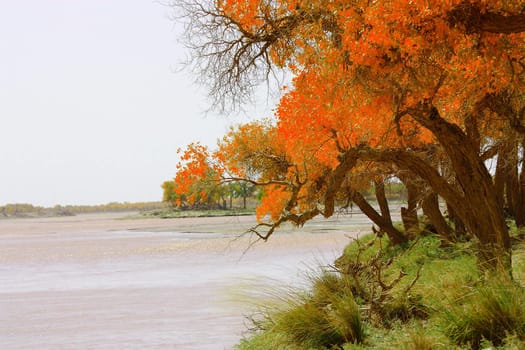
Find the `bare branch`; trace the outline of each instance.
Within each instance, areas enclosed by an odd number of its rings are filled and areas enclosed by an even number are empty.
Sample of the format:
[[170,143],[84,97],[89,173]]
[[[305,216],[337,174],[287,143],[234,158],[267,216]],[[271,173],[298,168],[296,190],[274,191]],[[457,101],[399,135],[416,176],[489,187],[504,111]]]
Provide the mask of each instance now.
[[187,62],[195,74],[197,83],[208,87],[212,108],[224,112],[241,108],[244,103],[252,100],[255,89],[263,83],[276,80],[280,82],[278,76],[285,76],[281,65],[271,60],[270,49],[277,45],[293,48],[294,33],[300,26],[321,22],[322,27],[331,37],[334,45],[341,45],[341,31],[333,13],[323,8],[316,8],[293,11],[286,14],[277,15],[277,3],[271,0],[261,1],[258,10],[262,25],[246,27],[235,18],[224,11],[217,1],[181,0],[168,0],[168,5],[176,9],[179,14],[175,18],[185,24],[184,36],[186,45],[190,51],[190,57]]

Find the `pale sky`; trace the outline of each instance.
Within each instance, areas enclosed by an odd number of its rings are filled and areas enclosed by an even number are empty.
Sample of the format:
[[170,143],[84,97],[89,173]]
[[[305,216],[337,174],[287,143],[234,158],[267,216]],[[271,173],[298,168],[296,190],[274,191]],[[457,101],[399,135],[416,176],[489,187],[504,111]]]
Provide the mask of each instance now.
[[[173,177],[177,160],[176,150],[195,140],[211,145],[227,131],[229,124],[249,120],[204,113],[208,106],[204,89],[194,85],[189,71],[176,72],[187,53],[178,40],[179,29],[169,17],[171,10],[152,0],[0,0],[0,205],[8,203],[29,203],[48,206],[59,204],[100,204],[112,201],[158,201],[162,197],[161,183]],[[271,107],[264,104],[250,115],[254,117],[268,116]]]

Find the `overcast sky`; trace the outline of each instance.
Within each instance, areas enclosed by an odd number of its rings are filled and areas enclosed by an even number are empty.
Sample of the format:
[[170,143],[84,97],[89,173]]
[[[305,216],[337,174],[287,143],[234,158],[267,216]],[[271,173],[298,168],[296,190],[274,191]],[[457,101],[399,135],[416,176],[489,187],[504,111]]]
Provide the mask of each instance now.
[[[177,40],[180,29],[168,18],[171,10],[151,0],[0,0],[0,205],[8,203],[30,203],[49,206],[57,204],[99,204],[114,201],[155,201],[161,199],[160,183],[175,176],[176,150],[194,140],[210,145],[228,129],[228,125],[247,119],[219,116],[204,113],[208,106],[204,89],[194,85],[188,71],[175,73],[187,52]],[[253,117],[267,116],[271,107],[265,106],[253,113]]]

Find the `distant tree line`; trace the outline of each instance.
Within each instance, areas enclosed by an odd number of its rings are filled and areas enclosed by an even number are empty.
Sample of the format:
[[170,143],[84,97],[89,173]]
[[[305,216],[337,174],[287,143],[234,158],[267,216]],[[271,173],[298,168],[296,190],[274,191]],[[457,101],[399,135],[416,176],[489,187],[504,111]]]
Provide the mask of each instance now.
[[232,209],[239,208],[246,209],[253,206],[258,202],[259,196],[255,186],[249,183],[240,181],[235,181],[224,183],[207,179],[201,181],[182,192],[176,189],[177,185],[173,180],[164,182],[161,186],[163,190],[163,202],[168,204],[174,208],[181,209]]
[[52,207],[35,206],[35,205],[25,203],[7,204],[3,206],[0,206],[0,217],[31,217],[54,216],[67,216],[84,213],[113,212],[136,211],[144,211],[164,208],[166,205],[160,202],[110,202],[110,203],[98,205],[56,205]]

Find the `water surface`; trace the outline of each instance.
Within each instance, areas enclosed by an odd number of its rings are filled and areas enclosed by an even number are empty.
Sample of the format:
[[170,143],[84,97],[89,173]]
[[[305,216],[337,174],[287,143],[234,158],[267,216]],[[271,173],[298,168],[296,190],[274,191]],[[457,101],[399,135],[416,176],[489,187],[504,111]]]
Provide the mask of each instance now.
[[301,231],[284,229],[266,242],[253,245],[253,237],[238,235],[254,224],[254,217],[229,218],[118,220],[116,215],[87,215],[69,218],[0,220],[0,349],[230,349],[239,341],[245,328],[245,317],[255,306],[247,302],[260,286],[299,283],[307,266],[332,262],[349,240],[348,236],[367,231],[370,226],[362,215],[340,216],[328,221],[314,221]]

